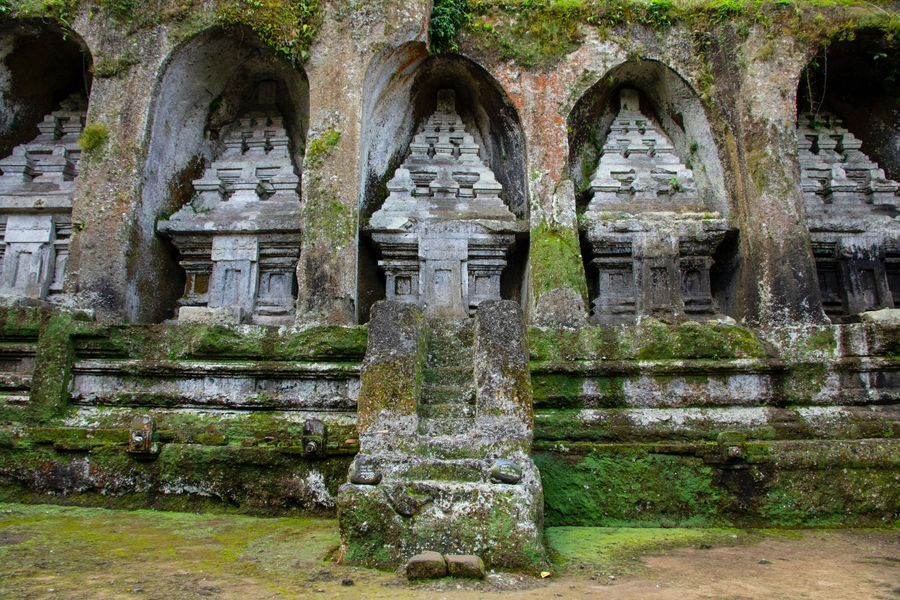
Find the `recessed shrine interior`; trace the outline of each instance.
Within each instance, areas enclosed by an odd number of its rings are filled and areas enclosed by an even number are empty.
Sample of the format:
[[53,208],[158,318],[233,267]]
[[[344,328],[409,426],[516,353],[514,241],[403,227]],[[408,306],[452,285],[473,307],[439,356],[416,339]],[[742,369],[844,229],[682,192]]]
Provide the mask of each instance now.
[[581,97],[569,116],[570,145],[569,166],[576,188],[582,233],[582,248],[592,305],[592,320],[598,323],[630,323],[644,315],[670,320],[716,318],[727,312],[733,273],[720,268],[733,260],[737,231],[728,225],[729,203],[722,179],[722,169],[701,100],[675,72],[655,61],[630,61],[613,69]]
[[[138,322],[176,318],[181,307],[219,309],[244,322],[287,322],[293,316],[299,241],[300,171],[305,144],[309,101],[308,84],[302,70],[282,62],[249,29],[212,29],[190,40],[174,52],[158,85],[145,179],[139,234],[144,252],[136,258],[129,300],[130,317]],[[277,230],[262,240],[258,232],[267,228]]]
[[[358,285],[360,320],[366,322],[371,305],[379,299],[421,286],[424,295],[427,282],[411,272],[395,276],[399,261],[393,260],[393,267],[385,264],[385,252],[396,254],[398,246],[372,234],[386,223],[373,223],[373,215],[392,213],[397,228],[407,219],[400,219],[395,200],[406,195],[407,170],[411,180],[406,216],[414,222],[468,222],[499,219],[509,223],[499,244],[468,242],[469,256],[463,262],[469,272],[464,282],[456,272],[450,279],[465,287],[472,307],[477,306],[478,282],[493,296],[522,301],[524,275],[527,259],[527,227],[517,226],[528,217],[524,172],[525,156],[524,138],[516,112],[497,83],[483,69],[467,59],[455,55],[428,57],[419,46],[406,46],[403,51],[384,58],[369,76],[374,90],[365,112],[361,166],[364,170],[360,214],[359,274]],[[476,225],[479,233],[438,234],[433,243],[445,248],[449,237],[489,240],[488,230]],[[399,260],[411,265],[431,241],[414,247],[406,243]],[[475,205],[489,194],[496,196],[494,210],[481,214]],[[443,269],[433,272],[423,257],[421,271],[440,278]],[[449,189],[436,179],[444,173],[454,179]],[[492,275],[476,270],[480,255],[482,266],[490,262]],[[433,209],[429,215],[415,209],[430,205]],[[440,166],[445,149],[448,164]]]
[[0,294],[13,297],[25,297],[38,302],[59,299],[63,293],[72,227],[72,199],[82,151],[77,143],[85,124],[91,80],[91,55],[79,37],[56,27],[35,21],[5,26],[0,34],[0,93],[3,99],[0,114],[0,239]]
[[838,42],[816,54],[801,75],[797,91],[799,156],[802,189],[823,307],[832,320],[852,320],[861,312],[897,306],[900,301],[900,236],[897,232],[896,219],[900,205],[900,135],[900,114],[896,107],[896,91],[900,77],[900,63],[876,33],[863,31],[853,40]]

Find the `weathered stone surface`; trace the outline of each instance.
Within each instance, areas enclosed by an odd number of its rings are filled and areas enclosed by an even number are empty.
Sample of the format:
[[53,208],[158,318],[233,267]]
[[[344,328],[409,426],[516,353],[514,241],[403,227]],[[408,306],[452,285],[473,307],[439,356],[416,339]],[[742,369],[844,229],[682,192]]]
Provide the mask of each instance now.
[[484,564],[480,557],[472,555],[445,555],[448,568],[448,574],[452,577],[479,579],[483,579],[486,574]]
[[680,161],[671,142],[652,120],[640,111],[638,91],[624,88],[620,93],[620,109],[611,126],[591,187],[593,196],[584,215],[586,237],[592,248],[592,264],[598,273],[597,296],[593,304],[593,320],[598,323],[627,323],[643,315],[676,321],[684,317],[703,318],[714,317],[718,311],[711,292],[710,275],[715,251],[727,232],[727,225],[718,213],[708,213],[697,193],[693,172]]
[[886,308],[875,311],[869,311],[861,313],[860,317],[863,322],[870,323],[876,323],[886,325],[900,325],[900,309],[892,309]]
[[428,551],[412,556],[407,563],[406,570],[407,578],[411,580],[424,579],[434,579],[445,577],[448,572],[448,567],[447,562],[444,557],[440,553],[432,551]]
[[39,135],[28,143],[14,148],[11,156],[0,159],[0,221],[5,221],[0,258],[0,294],[42,300],[62,295],[69,252],[69,239],[72,234],[72,200],[82,150],[77,143],[85,124],[86,105],[83,97],[74,94],[64,101],[60,109],[46,116],[38,125]]
[[[200,179],[194,181],[195,196],[188,206],[158,224],[158,230],[171,237],[181,254],[180,263],[187,276],[185,295],[178,301],[182,306],[210,308],[257,323],[288,324],[293,323],[295,276],[300,240],[298,178],[289,149],[290,141],[277,105],[276,81],[263,81],[257,85],[256,97],[243,116],[230,126],[224,136],[224,149]],[[200,312],[186,313],[189,318]],[[218,318],[211,315],[206,320]]]

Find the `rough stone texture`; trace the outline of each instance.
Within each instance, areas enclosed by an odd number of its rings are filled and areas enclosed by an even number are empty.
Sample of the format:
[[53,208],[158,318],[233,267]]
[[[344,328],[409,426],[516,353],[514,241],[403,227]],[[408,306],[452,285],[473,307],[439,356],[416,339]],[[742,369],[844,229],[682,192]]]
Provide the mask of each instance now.
[[482,579],[486,576],[484,564],[480,557],[471,555],[445,555],[448,569],[448,573],[451,577],[455,577],[477,579]]
[[[341,487],[338,499],[343,558],[350,562],[379,566],[398,564],[420,551],[430,549],[446,553],[479,555],[491,566],[535,570],[543,560],[542,527],[542,498],[539,475],[529,455],[531,436],[531,401],[521,308],[515,301],[486,300],[479,305],[474,322],[442,319],[404,323],[404,314],[419,315],[417,307],[387,301],[374,305],[369,350],[363,371],[360,398],[360,449],[350,473],[350,482]],[[415,368],[395,369],[390,384],[405,382],[405,387],[384,395],[385,381],[368,375],[396,363],[398,355],[421,361]],[[507,460],[505,472],[518,471],[518,477],[494,481],[493,468],[497,459]],[[376,421],[362,412],[370,398],[385,398]]]
[[[205,307],[212,311],[209,318],[216,319],[225,311],[233,313],[239,324],[243,318],[255,323],[290,324],[294,321],[295,274],[300,242],[300,206],[297,191],[299,180],[289,152],[291,141],[283,126],[283,117],[279,114],[276,81],[264,81],[259,84],[252,100],[242,116],[228,127],[223,135],[225,149],[194,184],[195,196],[191,203],[157,226],[158,231],[172,238],[180,254],[179,262],[186,274],[185,293],[179,301],[180,307]],[[195,317],[203,311],[196,310],[185,316]]]
[[448,564],[444,557],[440,553],[432,551],[428,551],[412,556],[408,561],[406,567],[406,572],[407,578],[411,580],[426,579],[434,579],[445,577],[448,572]]

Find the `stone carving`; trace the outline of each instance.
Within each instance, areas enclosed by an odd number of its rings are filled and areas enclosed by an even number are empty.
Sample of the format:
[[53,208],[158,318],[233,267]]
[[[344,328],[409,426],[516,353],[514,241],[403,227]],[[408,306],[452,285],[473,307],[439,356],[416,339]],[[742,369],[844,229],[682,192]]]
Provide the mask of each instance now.
[[76,94],[63,101],[60,109],[49,114],[38,124],[39,134],[34,140],[14,148],[11,156],[0,161],[0,233],[2,240],[0,247],[0,295],[51,301],[62,294],[72,228],[71,214],[72,200],[81,152],[77,142],[84,127],[86,109],[84,99]]
[[296,290],[296,266],[299,258],[301,229],[300,224],[299,179],[290,153],[289,142],[280,113],[275,104],[275,82],[264,82],[259,86],[257,107],[243,116],[224,133],[224,150],[193,185],[196,193],[192,202],[158,225],[158,231],[172,239],[180,253],[180,263],[186,274],[185,292],[179,303],[179,319],[274,324],[290,324],[293,320]]
[[836,319],[870,310],[896,306],[900,296],[900,229],[896,217],[900,199],[897,182],[887,179],[883,171],[861,151],[861,141],[842,126],[840,120],[829,114],[814,115],[807,113],[798,118],[798,138],[801,181],[823,306],[828,315]]
[[620,93],[620,110],[613,122],[592,182],[592,198],[585,213],[583,229],[591,248],[592,264],[597,271],[597,296],[593,303],[592,319],[598,323],[627,323],[644,314],[670,320],[711,318],[717,316],[717,307],[711,291],[710,276],[714,253],[729,229],[718,213],[707,212],[697,193],[692,170],[680,161],[671,142],[640,109],[638,91],[624,88]]
[[485,299],[500,299],[502,274],[506,265],[506,255],[515,242],[515,234],[526,230],[501,199],[502,186],[479,156],[480,148],[456,111],[454,91],[442,89],[438,94],[436,110],[410,144],[409,154],[387,185],[389,195],[381,208],[373,214],[368,227],[382,254],[381,267],[385,273],[387,299],[423,306],[427,313],[461,317],[467,316]]

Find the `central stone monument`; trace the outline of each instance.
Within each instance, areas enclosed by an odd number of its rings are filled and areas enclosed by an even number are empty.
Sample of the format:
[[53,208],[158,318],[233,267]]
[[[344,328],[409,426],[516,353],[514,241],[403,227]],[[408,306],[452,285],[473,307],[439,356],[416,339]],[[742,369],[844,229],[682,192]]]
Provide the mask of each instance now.
[[388,183],[389,196],[368,227],[383,256],[380,264],[386,275],[387,299],[373,306],[357,413],[360,448],[338,497],[343,557],[347,562],[384,567],[400,565],[415,555],[430,551],[445,555],[477,555],[489,566],[535,570],[543,563],[543,496],[539,473],[530,456],[533,425],[532,400],[522,310],[516,302],[501,299],[501,278],[515,235],[524,229],[500,198],[502,187],[479,156],[479,147],[456,111],[453,91],[439,91],[436,110],[410,144],[410,154]]
[[369,230],[383,257],[379,264],[385,273],[387,299],[421,306],[427,314],[458,318],[468,316],[483,300],[501,298],[501,277],[507,263],[507,254],[516,241],[515,234],[527,231],[527,224],[517,222],[515,216],[501,199],[502,186],[479,156],[480,147],[466,128],[456,109],[454,91],[441,89],[438,93],[436,110],[410,144],[409,155],[387,185],[389,195],[381,208],[370,219]]

